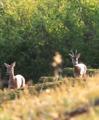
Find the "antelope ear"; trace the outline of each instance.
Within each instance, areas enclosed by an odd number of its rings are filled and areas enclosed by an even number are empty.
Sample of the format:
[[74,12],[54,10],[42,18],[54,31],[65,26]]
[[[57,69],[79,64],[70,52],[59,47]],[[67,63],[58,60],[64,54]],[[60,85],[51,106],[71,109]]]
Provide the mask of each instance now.
[[9,64],[5,63],[4,62],[5,67],[9,67]]
[[13,62],[12,65],[14,68],[16,64],[16,62]]
[[77,56],[78,59],[80,57],[80,53],[78,53]]

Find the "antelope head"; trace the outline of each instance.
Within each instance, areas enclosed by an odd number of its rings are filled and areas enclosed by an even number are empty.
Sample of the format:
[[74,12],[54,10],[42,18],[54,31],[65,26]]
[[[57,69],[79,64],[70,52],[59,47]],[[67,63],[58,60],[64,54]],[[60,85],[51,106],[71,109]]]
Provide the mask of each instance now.
[[9,74],[14,71],[14,68],[16,64],[16,62],[14,62],[10,65],[6,63],[4,63],[4,64],[7,69],[7,73]]
[[80,53],[77,53],[77,49],[74,53],[71,49],[71,52],[69,54],[70,58],[71,56],[72,62],[74,66],[78,64],[78,60],[80,57]]

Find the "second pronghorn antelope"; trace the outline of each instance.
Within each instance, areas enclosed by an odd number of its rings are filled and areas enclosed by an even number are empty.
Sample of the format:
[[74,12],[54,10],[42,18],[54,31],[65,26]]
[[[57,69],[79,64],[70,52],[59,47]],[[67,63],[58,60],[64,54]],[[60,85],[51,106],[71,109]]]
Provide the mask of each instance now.
[[70,54],[69,52],[69,56],[71,57],[74,68],[74,77],[82,77],[80,78],[84,77],[85,78],[87,70],[87,66],[83,63],[79,63],[78,60],[80,56],[80,53],[77,53],[77,49],[74,53],[72,50]]
[[15,88],[19,89],[20,88],[24,88],[25,86],[25,78],[21,75],[17,74],[19,75],[14,75],[14,68],[16,64],[16,62],[14,62],[10,65],[6,63],[3,64],[6,66],[7,70],[7,72],[9,75],[8,88],[15,89]]

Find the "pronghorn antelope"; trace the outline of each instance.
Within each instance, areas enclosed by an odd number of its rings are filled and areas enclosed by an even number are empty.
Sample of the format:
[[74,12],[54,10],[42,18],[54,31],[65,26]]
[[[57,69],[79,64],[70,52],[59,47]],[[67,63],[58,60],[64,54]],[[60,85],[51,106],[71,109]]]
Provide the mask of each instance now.
[[87,70],[87,66],[83,63],[78,63],[78,60],[80,56],[80,53],[77,53],[77,49],[74,53],[72,50],[70,54],[69,52],[69,56],[71,57],[73,66],[74,66],[74,77],[79,77],[83,78],[84,77],[85,78]]
[[25,86],[25,78],[21,75],[17,74],[19,75],[14,75],[14,68],[16,64],[16,62],[14,62],[10,65],[6,63],[3,64],[6,66],[7,70],[7,72],[9,75],[8,88],[12,88],[13,89],[17,88],[18,89],[22,87],[23,89]]

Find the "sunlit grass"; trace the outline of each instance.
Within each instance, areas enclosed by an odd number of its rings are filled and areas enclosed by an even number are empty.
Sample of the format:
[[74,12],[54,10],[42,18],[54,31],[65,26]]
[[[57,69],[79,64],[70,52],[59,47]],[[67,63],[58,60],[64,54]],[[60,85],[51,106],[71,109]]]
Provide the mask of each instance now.
[[[5,89],[3,92],[1,89],[0,93],[1,97],[2,97],[4,93],[5,99],[2,99],[0,110],[0,120],[54,120],[58,119],[61,120],[65,120],[65,118],[64,113],[67,112],[74,110],[80,106],[90,105],[95,99],[99,98],[99,75],[95,75],[97,76],[87,78],[86,82],[80,79],[76,79],[72,78],[64,78],[64,82],[57,86],[58,87],[49,88],[41,92],[31,88],[32,89],[28,88],[19,91],[15,90],[9,90]],[[76,117],[74,117],[74,120],[98,120],[99,108],[99,107],[95,107],[91,106],[89,112],[83,115],[80,115]],[[72,84],[72,81],[73,79],[75,80],[75,84],[73,88]],[[7,95],[8,97],[10,99],[7,99]],[[30,91],[34,90],[33,91],[33,92]]]

